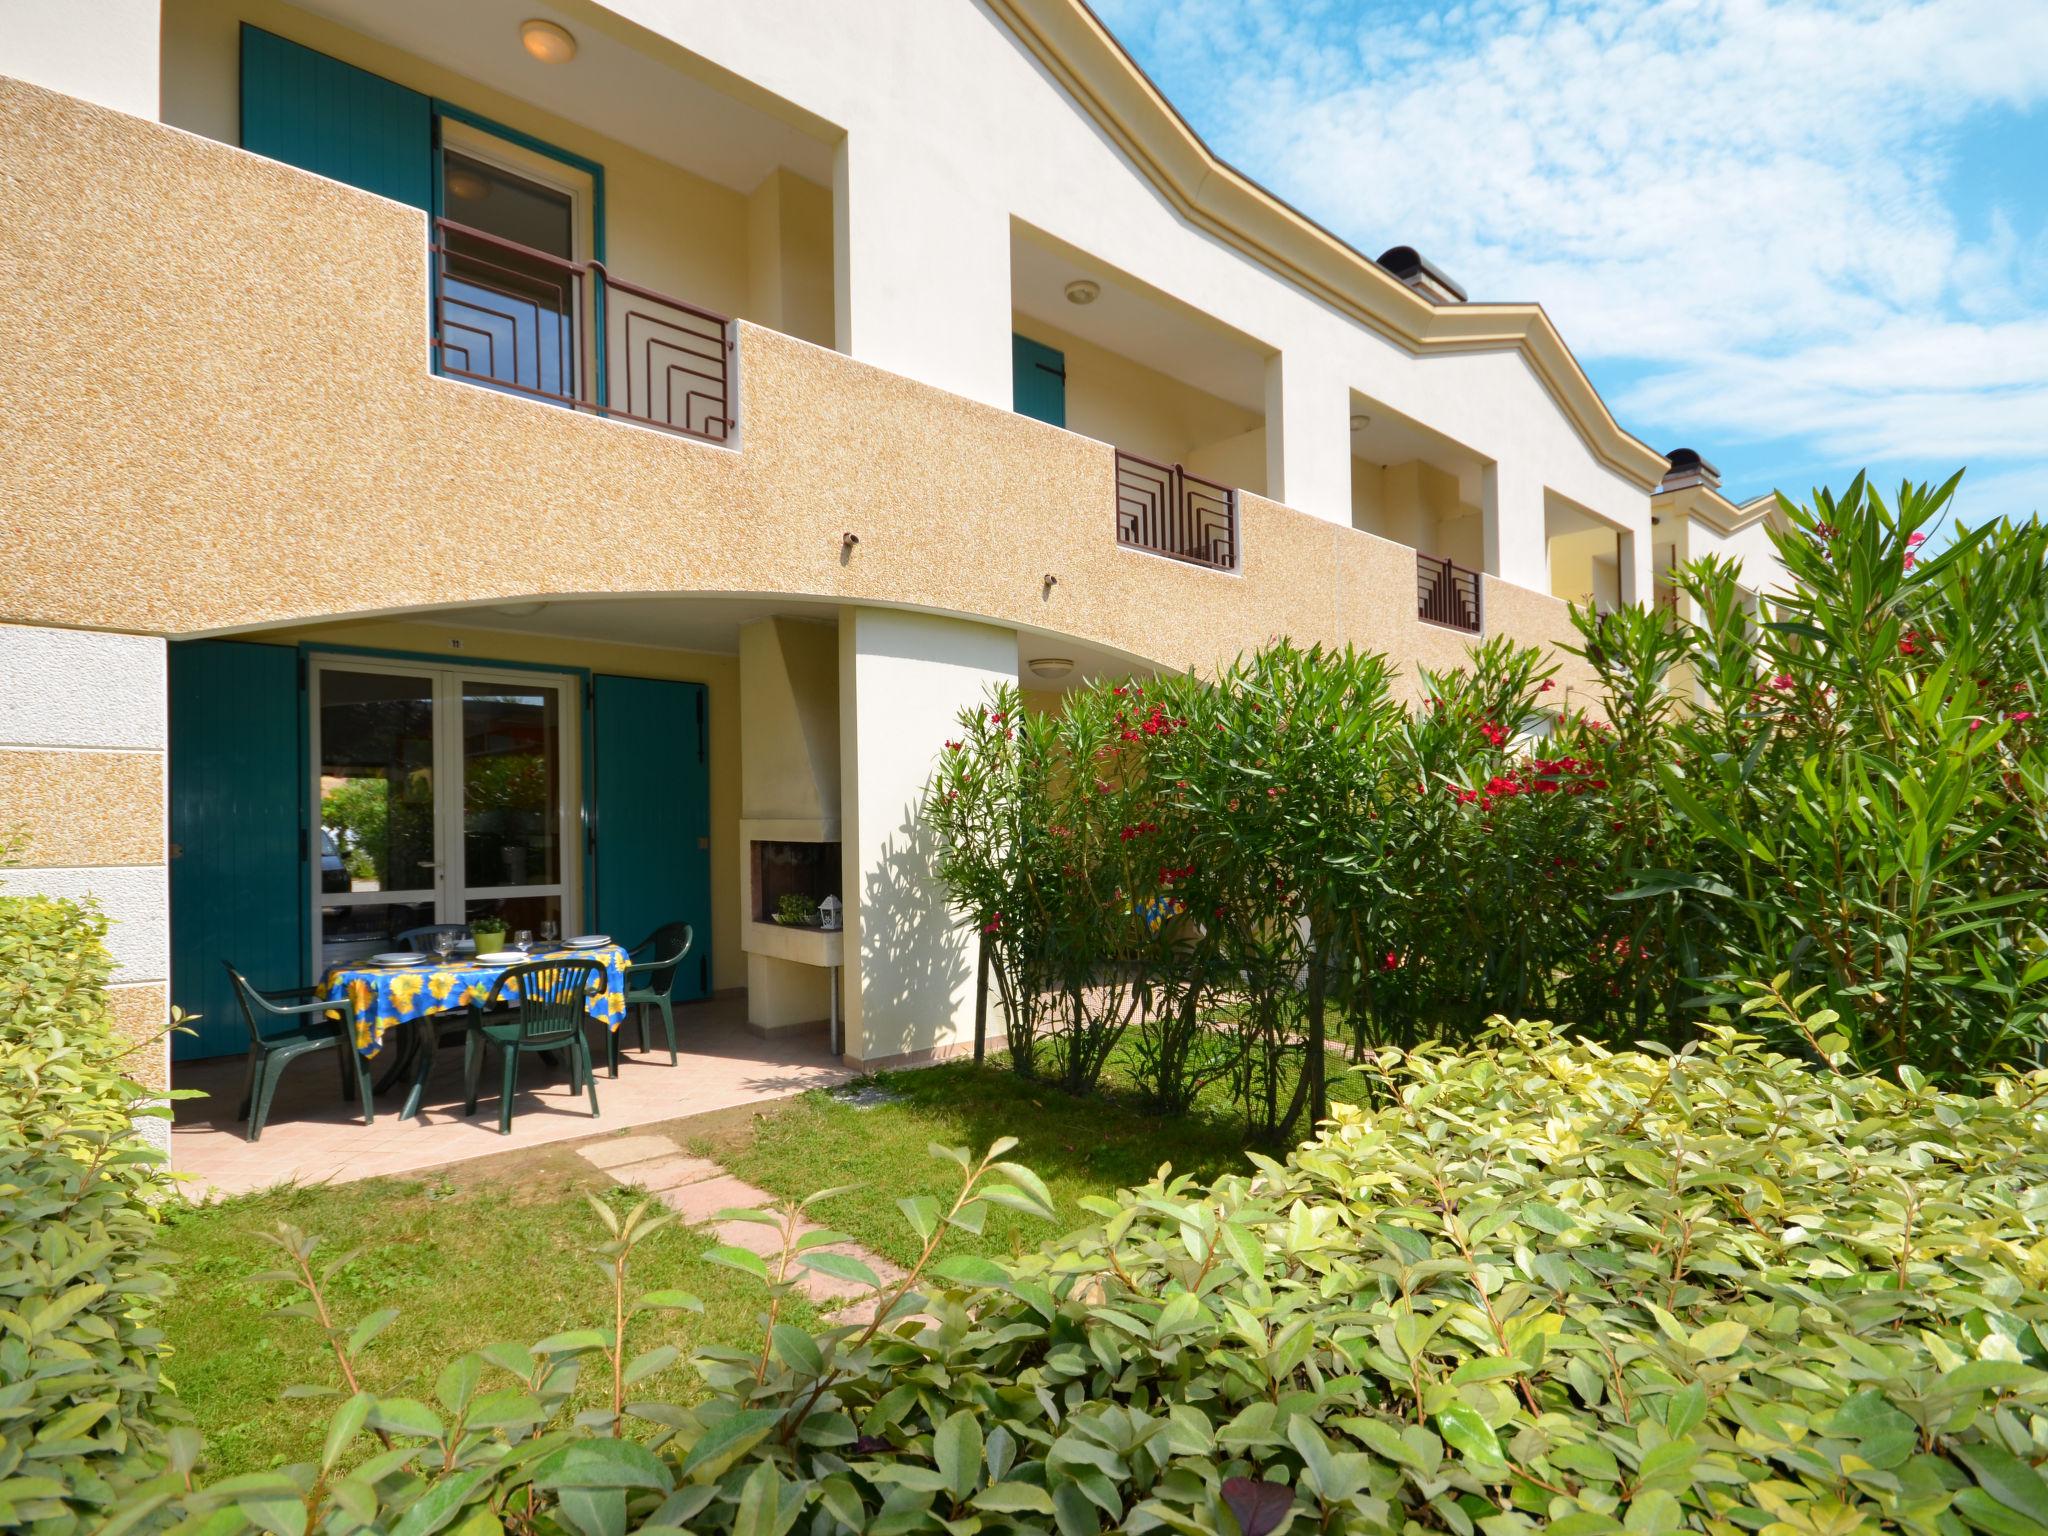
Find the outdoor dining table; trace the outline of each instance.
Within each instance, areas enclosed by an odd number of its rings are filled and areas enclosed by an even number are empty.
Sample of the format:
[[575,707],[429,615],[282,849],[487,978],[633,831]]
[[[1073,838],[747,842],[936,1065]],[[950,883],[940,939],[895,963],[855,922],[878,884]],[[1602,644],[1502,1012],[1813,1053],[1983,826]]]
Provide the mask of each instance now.
[[[475,958],[457,955],[445,962],[430,959],[413,966],[340,965],[329,969],[321,983],[320,997],[330,1001],[350,1000],[354,1005],[356,1048],[367,1058],[380,1054],[388,1034],[403,1035],[401,1055],[377,1086],[386,1088],[412,1060],[418,1061],[413,1083],[399,1118],[416,1116],[434,1056],[431,1031],[420,1027],[422,1021],[483,1003],[509,965],[479,963]],[[623,945],[609,943],[599,946],[535,946],[527,960],[572,959],[595,960],[605,968],[604,988],[591,994],[587,1008],[591,1017],[615,1032],[625,1018],[626,971],[631,959]],[[517,982],[508,982],[498,996],[509,1005],[518,999]]]

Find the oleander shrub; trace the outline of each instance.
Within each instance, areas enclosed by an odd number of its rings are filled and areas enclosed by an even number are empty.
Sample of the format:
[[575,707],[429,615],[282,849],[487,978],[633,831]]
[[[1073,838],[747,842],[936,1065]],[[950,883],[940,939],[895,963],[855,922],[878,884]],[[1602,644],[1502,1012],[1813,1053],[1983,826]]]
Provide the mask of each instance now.
[[161,1115],[121,1073],[129,1047],[110,1026],[104,989],[110,970],[103,917],[93,908],[41,897],[0,895],[0,1529],[63,1532],[97,1529],[108,1507],[130,1482],[156,1473],[176,1411],[161,1376],[162,1337],[152,1318],[167,1285],[148,1200],[160,1191],[160,1156],[139,1142],[132,1131],[138,1116]]
[[[802,1212],[828,1213],[827,1196],[748,1216],[779,1229],[770,1253],[713,1251],[763,1287],[762,1347],[699,1355],[708,1397],[694,1405],[633,1401],[632,1382],[674,1358],[659,1319],[687,1296],[630,1296],[631,1249],[669,1216],[613,1213],[599,1259],[614,1287],[605,1322],[528,1346],[489,1345],[403,1398],[354,1391],[340,1405],[319,1461],[194,1490],[172,1475],[132,1499],[115,1529],[183,1520],[191,1531],[666,1533],[1152,1532],[1252,1536],[1289,1532],[1614,1532],[2015,1534],[2048,1527],[2048,1189],[2048,1074],[2006,1078],[1975,1097],[1943,1092],[1909,1069],[1894,1080],[1817,1069],[1724,1027],[1679,1052],[1611,1051],[1537,1025],[1502,1025],[1471,1051],[1388,1052],[1379,1104],[1346,1107],[1293,1155],[1204,1187],[1173,1176],[1093,1202],[1094,1222],[1010,1263],[938,1257],[950,1229],[976,1229],[990,1201],[1045,1213],[1045,1192],[1027,1168],[958,1150],[959,1195],[901,1202],[924,1249],[907,1282],[875,1286],[876,1320],[805,1331],[779,1312],[796,1266],[873,1283],[830,1233],[799,1237]],[[353,1358],[390,1319],[331,1316],[311,1239],[286,1234],[287,1269],[353,1388]],[[1766,988],[1754,1005],[1825,1042],[1829,1020]],[[609,1405],[570,1419],[568,1391],[586,1368],[613,1384]]]
[[[1319,1112],[1325,1035],[1353,1052],[1472,1040],[1491,1016],[1551,1017],[1610,1045],[1686,1042],[1707,1016],[1780,977],[1836,1013],[1844,1052],[1868,1071],[1912,1065],[1948,1083],[2042,1061],[2048,1030],[2048,525],[1999,523],[1960,532],[1936,555],[1927,540],[1955,488],[1906,485],[1889,505],[1858,477],[1846,493],[1782,506],[1772,535],[1789,584],[1758,597],[1740,590],[1732,564],[1706,559],[1671,575],[1681,606],[1571,613],[1598,690],[1564,708],[1544,657],[1497,637],[1470,649],[1465,667],[1420,673],[1404,706],[1386,658],[1279,642],[1215,674],[1090,685],[1041,718],[1006,689],[940,752],[924,806],[957,910],[991,945],[1017,1067],[1034,1073],[1050,1040],[1064,1087],[1088,1092],[1115,1049],[1156,1108],[1181,1113],[1211,1084],[1229,1084],[1251,1142],[1280,1147]],[[1778,1046],[1806,1049],[1795,1030],[1757,1019]]]

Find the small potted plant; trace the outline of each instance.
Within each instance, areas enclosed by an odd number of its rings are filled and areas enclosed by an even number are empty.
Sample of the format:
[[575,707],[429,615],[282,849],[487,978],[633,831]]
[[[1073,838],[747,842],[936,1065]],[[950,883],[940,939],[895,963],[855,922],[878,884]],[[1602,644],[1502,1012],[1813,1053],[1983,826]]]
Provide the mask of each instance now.
[[471,929],[476,953],[480,955],[502,951],[505,947],[507,930],[501,918],[486,918],[472,922]]
[[808,898],[796,893],[786,893],[779,897],[777,904],[776,919],[780,925],[795,927],[809,927],[813,922],[814,907]]

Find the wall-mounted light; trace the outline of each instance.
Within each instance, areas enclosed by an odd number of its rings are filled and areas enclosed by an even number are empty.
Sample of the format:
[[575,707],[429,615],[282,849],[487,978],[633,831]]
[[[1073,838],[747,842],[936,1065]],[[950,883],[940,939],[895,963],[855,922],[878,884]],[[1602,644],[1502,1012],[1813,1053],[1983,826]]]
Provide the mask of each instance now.
[[551,21],[535,18],[524,21],[520,28],[520,38],[525,49],[534,59],[547,64],[566,63],[575,56],[578,46],[574,36],[565,28]]
[[1063,291],[1069,303],[1083,306],[1094,303],[1101,293],[1100,284],[1092,280],[1078,279],[1068,283]]
[[1072,672],[1074,664],[1071,658],[1053,657],[1030,659],[1027,663],[1028,670],[1035,676],[1047,680],[1055,680],[1063,678]]

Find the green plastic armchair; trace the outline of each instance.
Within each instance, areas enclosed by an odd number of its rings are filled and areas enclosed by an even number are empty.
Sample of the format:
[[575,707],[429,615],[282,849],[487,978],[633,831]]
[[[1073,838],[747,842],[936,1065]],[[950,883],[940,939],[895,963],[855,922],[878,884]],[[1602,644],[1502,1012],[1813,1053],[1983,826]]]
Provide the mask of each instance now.
[[[570,1060],[571,1088],[587,1087],[592,1117],[599,1114],[590,1044],[585,1032],[590,998],[606,991],[608,979],[605,965],[588,959],[550,959],[510,967],[499,975],[484,1002],[471,1004],[471,1025],[465,1041],[466,1116],[476,1112],[485,1053],[495,1045],[503,1057],[499,1132],[510,1134],[520,1057],[527,1053],[566,1051]],[[502,997],[508,986],[517,988],[517,1000],[507,1003]]]
[[[350,999],[323,1000],[314,988],[259,990],[230,963],[224,962],[234,986],[250,1039],[243,1093],[236,1119],[248,1121],[248,1141],[257,1142],[267,1121],[279,1078],[292,1061],[320,1051],[337,1051],[344,1096],[352,1091],[362,1106],[364,1124],[374,1123],[373,1092],[366,1063],[357,1048],[354,1007]],[[287,1027],[276,1024],[278,1020],[296,1021]]]
[[[672,992],[680,965],[690,951],[695,936],[691,924],[676,922],[664,924],[628,953],[636,956],[647,950],[654,958],[626,966],[624,1003],[638,1032],[638,1050],[647,1050],[648,1010],[658,1008],[662,1019],[672,1067],[678,1063]],[[611,1076],[617,1078],[619,1067],[619,1035],[627,1025],[623,1019],[618,1030],[610,1032],[607,1057]]]

